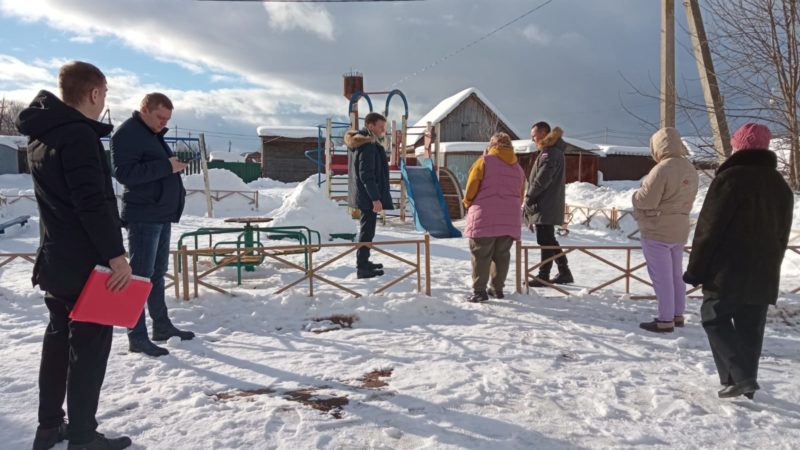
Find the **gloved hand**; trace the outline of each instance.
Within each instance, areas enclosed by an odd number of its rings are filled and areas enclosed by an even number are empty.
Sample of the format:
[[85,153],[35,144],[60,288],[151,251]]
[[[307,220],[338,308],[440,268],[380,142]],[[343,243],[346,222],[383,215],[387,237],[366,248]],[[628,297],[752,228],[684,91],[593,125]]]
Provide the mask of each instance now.
[[687,272],[684,273],[682,278],[684,282],[695,287],[703,283],[701,281],[687,271]]

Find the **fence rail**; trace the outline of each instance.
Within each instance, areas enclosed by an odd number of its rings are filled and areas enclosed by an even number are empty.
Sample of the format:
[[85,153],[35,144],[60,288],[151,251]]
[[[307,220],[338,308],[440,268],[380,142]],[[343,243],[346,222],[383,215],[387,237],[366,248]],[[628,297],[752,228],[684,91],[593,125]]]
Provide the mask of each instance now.
[[[431,296],[430,257],[430,237],[426,234],[423,240],[410,240],[386,241],[368,243],[346,243],[289,245],[262,247],[252,247],[237,249],[196,249],[190,250],[184,247],[172,253],[173,259],[173,277],[176,281],[168,286],[174,287],[176,298],[190,299],[190,289],[193,298],[199,297],[199,287],[203,287],[221,293],[231,295],[228,291],[211,283],[207,277],[232,264],[244,264],[250,261],[270,260],[301,274],[299,278],[279,288],[274,294],[278,295],[304,282],[308,281],[308,297],[314,296],[315,280],[334,287],[355,297],[361,297],[362,294],[322,275],[321,271],[336,262],[363,247],[369,247],[373,250],[410,267],[408,271],[377,289],[374,294],[382,293],[411,276],[416,275],[418,292]],[[400,245],[414,245],[416,249],[416,261],[412,261],[388,251],[386,248]],[[285,255],[293,252],[309,254],[307,267],[288,260]],[[315,261],[314,253],[324,249],[341,249],[342,251],[322,261]],[[199,267],[199,258],[217,256],[221,257],[212,267],[200,272]]]
[[[517,240],[516,247],[516,288],[518,293],[530,293],[530,288],[527,283],[535,280],[548,287],[567,296],[575,295],[575,291],[571,291],[542,279],[533,273],[547,263],[552,263],[563,255],[580,254],[590,257],[593,262],[599,262],[604,267],[610,268],[622,273],[595,286],[584,287],[587,293],[594,293],[611,285],[625,281],[625,294],[630,294],[632,281],[652,288],[652,283],[636,273],[646,267],[646,262],[633,263],[633,253],[642,254],[641,246],[549,246],[527,245]],[[625,252],[624,262],[614,262],[611,257],[600,255],[604,252]],[[540,261],[538,255],[541,250],[561,250],[562,252]],[[790,246],[787,250],[787,257],[792,253],[800,255],[800,246]],[[650,295],[645,296],[631,296],[632,300],[656,298]],[[536,263],[532,264],[530,254],[532,250],[536,253]],[[790,293],[795,294],[800,293],[800,286],[790,289]],[[687,295],[698,291],[701,287],[688,289]],[[691,247],[685,247],[684,252],[691,253]]]

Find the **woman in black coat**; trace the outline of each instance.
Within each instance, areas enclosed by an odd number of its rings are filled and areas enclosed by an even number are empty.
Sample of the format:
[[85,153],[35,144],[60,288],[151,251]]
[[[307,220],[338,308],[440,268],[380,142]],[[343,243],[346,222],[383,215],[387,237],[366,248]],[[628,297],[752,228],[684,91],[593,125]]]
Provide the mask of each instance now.
[[695,286],[703,284],[704,301],[701,310],[702,323],[707,334],[723,388],[719,393],[720,398],[744,396],[751,398],[758,389],[757,376],[768,306],[777,302],[781,267],[791,228],[794,196],[783,177],[777,170],[777,157],[769,148],[771,133],[765,125],[745,124],[732,137],[733,155],[721,165],[708,191],[697,225],[691,254],[684,281]]

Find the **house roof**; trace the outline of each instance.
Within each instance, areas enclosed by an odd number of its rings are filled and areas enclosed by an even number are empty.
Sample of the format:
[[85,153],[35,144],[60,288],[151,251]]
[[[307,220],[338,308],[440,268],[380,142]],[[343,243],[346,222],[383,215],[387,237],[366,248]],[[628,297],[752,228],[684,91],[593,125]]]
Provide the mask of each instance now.
[[[516,134],[520,135],[510,122],[488,99],[483,93],[476,88],[470,87],[459,92],[443,100],[414,124],[415,127],[425,127],[429,121],[435,125],[443,120],[474,93],[498,118],[503,124]],[[414,134],[407,137],[406,145],[413,145],[417,143],[422,136]]]
[[[257,128],[257,132],[259,136],[279,137],[300,139],[303,138],[317,138],[320,131],[318,127],[308,126],[262,126]],[[322,136],[325,137],[325,130],[323,127],[322,132]]]

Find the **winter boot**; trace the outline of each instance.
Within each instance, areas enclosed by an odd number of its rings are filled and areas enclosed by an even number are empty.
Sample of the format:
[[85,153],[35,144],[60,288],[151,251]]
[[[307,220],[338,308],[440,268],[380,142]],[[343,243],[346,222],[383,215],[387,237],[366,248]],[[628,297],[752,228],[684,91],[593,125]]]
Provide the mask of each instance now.
[[504,298],[504,294],[502,290],[503,289],[500,289],[488,288],[487,292],[488,296],[489,296],[496,299],[502,299]]
[[366,269],[357,269],[357,279],[367,279],[385,275],[383,270],[364,268]]
[[379,263],[373,263],[369,261],[368,261],[366,265],[367,269],[375,270],[379,270],[384,268],[383,264]]
[[749,399],[753,399],[756,391],[760,389],[760,386],[753,380],[746,380],[732,385],[728,385],[718,392],[719,398],[733,398],[744,395]]
[[125,436],[117,438],[106,438],[102,433],[96,433],[95,439],[89,443],[81,444],[69,444],[68,450],[121,450],[129,447],[132,443],[131,439]]
[[183,341],[192,340],[195,336],[194,332],[188,331],[184,331],[180,330],[173,326],[172,325],[171,329],[166,330],[153,330],[152,341],[167,341],[169,338],[177,336]]
[[572,274],[569,268],[565,266],[560,268],[558,273],[556,277],[551,280],[551,283],[556,284],[570,284],[574,283],[574,279]]
[[149,356],[156,357],[164,356],[169,354],[169,351],[167,349],[157,346],[152,342],[146,338],[144,339],[131,339],[129,342],[129,352],[134,353],[143,353]]
[[550,277],[549,279],[549,274],[545,274],[541,273],[537,276],[538,279],[535,279],[528,282],[528,286],[531,287],[538,288],[545,287],[549,287],[549,286],[541,281],[538,280],[540,279],[545,281],[547,282],[551,282]]
[[467,298],[467,302],[474,303],[478,303],[485,302],[489,300],[489,297],[486,291],[477,291],[479,292],[474,292],[471,296]]
[[656,319],[651,322],[646,322],[640,323],[639,327],[644,330],[657,333],[669,333],[674,331],[674,323],[671,321],[660,321]]
[[684,316],[680,315],[679,316],[675,316],[673,320],[675,328],[676,327],[684,328],[685,324],[685,320]]
[[63,423],[57,427],[49,428],[37,428],[37,429],[33,445],[33,450],[47,450],[53,447],[58,443],[68,439],[67,430],[67,424]]

